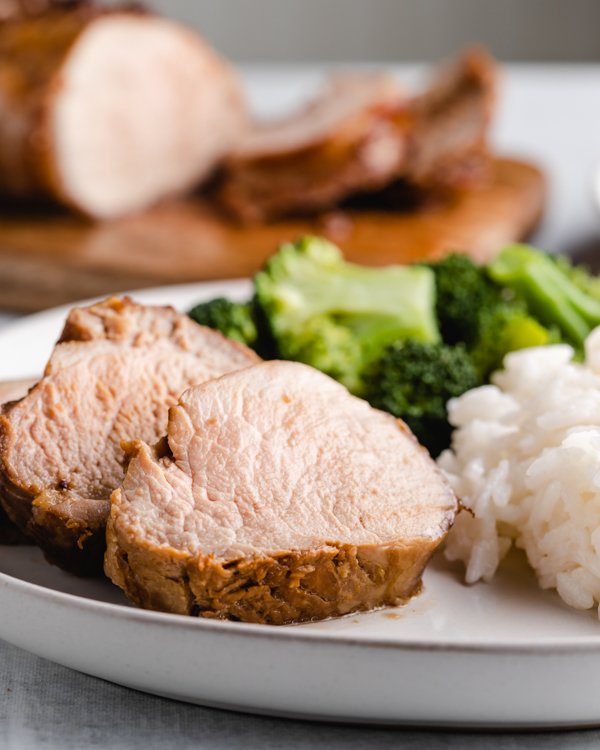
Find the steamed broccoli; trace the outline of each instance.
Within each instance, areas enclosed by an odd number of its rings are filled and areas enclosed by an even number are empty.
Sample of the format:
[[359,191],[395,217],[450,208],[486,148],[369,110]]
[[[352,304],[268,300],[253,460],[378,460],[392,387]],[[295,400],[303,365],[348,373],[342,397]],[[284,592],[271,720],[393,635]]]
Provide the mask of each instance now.
[[227,337],[233,339],[250,346],[255,344],[258,336],[257,329],[253,316],[251,303],[239,303],[220,297],[197,305],[189,312],[189,316],[199,324],[218,330]]
[[482,316],[482,324],[479,336],[469,351],[474,364],[483,381],[487,380],[493,371],[501,367],[505,355],[512,351],[525,348],[546,345],[560,341],[560,335],[556,329],[549,329],[541,325],[536,319],[529,315],[525,306],[520,303],[497,305]]
[[427,264],[434,271],[436,286],[436,312],[443,341],[448,344],[461,342],[469,346],[477,339],[490,309],[496,307],[502,300],[502,290],[488,278],[485,267],[476,264],[464,255],[452,254],[439,261]]
[[422,444],[435,456],[450,444],[451,428],[447,420],[446,402],[451,399],[480,384],[479,376],[468,353],[462,344],[451,346],[440,343],[424,343],[408,340],[392,344],[373,367],[367,380],[366,396],[372,405],[402,418],[408,425]]
[[585,291],[548,256],[526,245],[511,245],[504,249],[487,268],[490,279],[511,289],[525,301],[530,313],[543,324],[550,327],[556,326],[566,340],[580,350],[589,332],[600,323],[600,301]]
[[467,348],[482,379],[487,379],[492,371],[500,367],[506,354],[516,349],[553,343],[558,337],[554,332],[547,329],[528,313],[527,306],[514,291],[492,281],[485,266],[478,265],[463,255],[450,255],[440,261],[429,264],[436,276],[436,311],[444,344],[462,343]]
[[595,299],[600,301],[600,277],[593,274],[589,268],[584,265],[573,263],[570,258],[562,255],[547,255],[554,263],[581,291]]
[[435,289],[433,272],[429,268],[392,266],[381,270],[347,263],[338,248],[323,239],[307,237],[295,243],[284,244],[255,277],[256,298],[268,321],[282,357],[307,363],[335,377],[355,393],[360,393],[363,387],[362,376],[370,364],[378,359],[386,346],[397,340],[410,338],[425,342],[437,342],[439,337],[435,314]]

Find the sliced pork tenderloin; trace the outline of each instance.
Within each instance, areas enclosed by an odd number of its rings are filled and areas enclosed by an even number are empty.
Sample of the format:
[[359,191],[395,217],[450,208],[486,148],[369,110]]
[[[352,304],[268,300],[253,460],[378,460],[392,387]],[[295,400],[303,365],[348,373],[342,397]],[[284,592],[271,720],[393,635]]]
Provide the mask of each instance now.
[[226,161],[218,196],[225,208],[240,220],[247,222],[275,219],[281,216],[328,209],[355,195],[372,193],[400,181],[402,185],[420,196],[423,190],[435,192],[472,186],[485,174],[488,162],[487,137],[496,95],[496,63],[484,50],[472,49],[439,69],[422,95],[408,96],[390,76],[372,73],[335,77],[318,99],[298,114],[279,123],[259,126],[249,132]]
[[386,74],[343,74],[332,78],[320,96],[298,114],[276,123],[258,125],[249,131],[227,159],[218,194],[219,200],[230,213],[244,222],[261,221],[290,213],[305,213],[334,205],[352,193],[381,188],[392,180],[406,156],[406,145],[403,131],[393,117],[403,111],[406,101],[405,95],[394,79]]
[[496,61],[482,48],[473,48],[449,63],[440,67],[423,94],[411,102],[411,125],[408,136],[407,159],[400,177],[414,186],[426,189],[431,188],[463,186],[463,178],[468,179],[473,170],[487,157],[489,129],[496,104],[498,71]]
[[188,190],[208,175],[238,137],[245,124],[245,108],[238,79],[230,67],[209,48],[197,34],[170,21],[145,12],[123,9],[104,10],[90,3],[56,4],[45,11],[0,23],[0,192],[20,198],[51,197],[95,218],[104,219],[139,211],[167,196]]
[[175,613],[274,624],[320,619],[404,602],[420,590],[422,569],[452,524],[458,503],[443,475],[403,423],[350,395],[343,386],[304,364],[273,361],[257,365],[189,389],[170,411],[167,438],[154,447],[137,440],[128,447],[130,461],[122,486],[114,492],[107,530],[106,573],[138,606]]
[[122,481],[125,461],[120,442],[139,438],[153,443],[166,431],[168,410],[188,386],[256,363],[260,359],[250,350],[168,308],[142,306],[125,299],[115,299],[71,312],[41,381],[21,400],[7,406],[0,418],[0,498],[9,517],[21,531],[33,537],[52,562],[81,575],[101,573],[110,494]]

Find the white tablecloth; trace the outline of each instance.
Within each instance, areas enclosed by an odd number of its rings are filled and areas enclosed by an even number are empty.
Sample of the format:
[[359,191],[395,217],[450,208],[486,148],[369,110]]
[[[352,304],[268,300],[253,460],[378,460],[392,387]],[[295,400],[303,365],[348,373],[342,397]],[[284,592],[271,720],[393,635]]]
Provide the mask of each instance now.
[[[131,691],[63,668],[0,641],[0,750],[95,748],[205,748],[242,749],[319,748],[352,750],[356,748],[487,748],[594,748],[600,746],[600,731],[519,735],[432,733],[424,731],[333,726],[253,717],[189,706]],[[507,70],[501,109],[494,136],[500,151],[537,160],[546,170],[551,180],[547,215],[536,240],[540,247],[600,261],[600,215],[592,199],[592,172],[600,156],[600,66],[513,66]],[[291,68],[277,72],[261,69],[246,72],[254,105],[263,113],[282,108],[312,88],[320,75],[316,69]],[[9,316],[0,314],[0,325],[9,321]]]

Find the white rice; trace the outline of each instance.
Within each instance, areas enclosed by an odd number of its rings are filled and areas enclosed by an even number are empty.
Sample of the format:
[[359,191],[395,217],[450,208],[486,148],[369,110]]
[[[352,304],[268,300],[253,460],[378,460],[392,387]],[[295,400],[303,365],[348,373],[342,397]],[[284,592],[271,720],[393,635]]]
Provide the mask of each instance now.
[[438,458],[462,503],[474,513],[461,512],[447,540],[446,557],[466,563],[466,581],[490,580],[512,543],[524,549],[542,588],[556,588],[563,600],[573,607],[587,609],[600,604],[600,327],[587,338],[585,363],[574,363],[572,349],[564,344],[515,352],[506,357],[503,370],[493,377],[493,384],[472,390],[449,404],[450,421],[456,428],[451,449]]

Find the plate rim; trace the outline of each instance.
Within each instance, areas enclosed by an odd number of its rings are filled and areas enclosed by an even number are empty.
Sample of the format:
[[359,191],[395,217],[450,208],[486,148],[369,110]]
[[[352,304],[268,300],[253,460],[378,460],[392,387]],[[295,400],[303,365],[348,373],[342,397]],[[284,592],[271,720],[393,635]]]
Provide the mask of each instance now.
[[[537,655],[600,652],[600,636],[578,636],[571,641],[556,637],[533,642],[522,641],[459,642],[449,639],[424,640],[410,639],[403,641],[378,636],[367,639],[331,631],[311,631],[295,624],[279,626],[275,625],[234,622],[209,618],[195,618],[185,615],[150,610],[109,602],[56,590],[43,585],[30,582],[0,571],[0,586],[9,587],[15,592],[46,600],[63,607],[75,607],[93,614],[97,612],[103,615],[161,627],[173,625],[188,630],[196,629],[207,631],[214,635],[271,638],[334,645],[407,651],[438,651],[475,654],[480,653],[495,655],[515,653]],[[382,611],[387,608],[365,612],[354,612],[336,619],[344,619],[368,614],[374,611]]]

